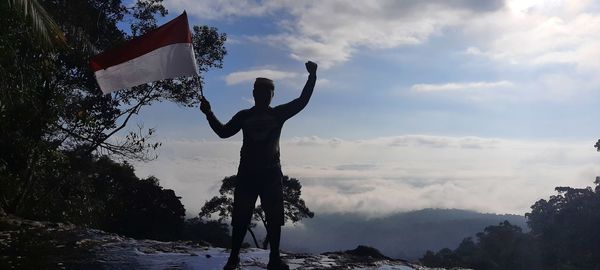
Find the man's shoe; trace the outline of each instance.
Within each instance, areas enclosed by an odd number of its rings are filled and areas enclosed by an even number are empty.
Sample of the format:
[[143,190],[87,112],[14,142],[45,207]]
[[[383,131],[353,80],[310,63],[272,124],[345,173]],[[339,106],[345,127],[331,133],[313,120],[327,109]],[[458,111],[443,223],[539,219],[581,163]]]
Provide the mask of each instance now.
[[288,270],[290,269],[288,265],[282,260],[280,258],[278,259],[271,259],[268,264],[267,266],[267,270]]
[[240,261],[239,257],[235,256],[237,257],[229,257],[229,258],[226,264],[223,269],[224,270],[234,270],[238,269],[240,265]]

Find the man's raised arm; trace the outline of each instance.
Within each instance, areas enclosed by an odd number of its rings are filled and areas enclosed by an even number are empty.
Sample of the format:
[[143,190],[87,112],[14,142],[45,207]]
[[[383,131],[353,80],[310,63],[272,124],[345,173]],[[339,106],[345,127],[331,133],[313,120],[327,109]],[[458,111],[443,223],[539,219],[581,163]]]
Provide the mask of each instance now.
[[276,107],[277,110],[279,110],[284,119],[288,119],[296,114],[306,107],[310,99],[314,89],[316,81],[317,64],[311,61],[304,63],[309,74],[307,81],[305,85],[299,98],[297,98],[290,102]]
[[232,136],[236,134],[241,128],[241,121],[240,117],[241,117],[239,112],[235,115],[234,115],[232,119],[224,125],[218,120],[214,114],[211,109],[210,103],[203,97],[201,99],[200,110],[205,114],[210,126],[217,135],[221,138],[227,138]]

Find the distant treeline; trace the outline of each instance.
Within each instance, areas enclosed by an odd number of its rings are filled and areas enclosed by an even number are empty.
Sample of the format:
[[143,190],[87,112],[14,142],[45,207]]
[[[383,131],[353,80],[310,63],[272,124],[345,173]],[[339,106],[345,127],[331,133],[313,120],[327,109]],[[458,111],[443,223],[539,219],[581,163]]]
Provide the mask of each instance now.
[[587,270],[600,269],[600,177],[595,180],[595,188],[584,188],[556,187],[558,194],[552,196],[547,200],[541,199],[531,206],[531,212],[526,214],[530,231],[525,234],[520,227],[505,222],[485,228],[483,232],[478,233],[475,240],[467,237],[455,250],[445,248],[437,252],[429,251],[420,259],[425,266],[432,267],[462,267],[480,270],[498,270],[575,269]]

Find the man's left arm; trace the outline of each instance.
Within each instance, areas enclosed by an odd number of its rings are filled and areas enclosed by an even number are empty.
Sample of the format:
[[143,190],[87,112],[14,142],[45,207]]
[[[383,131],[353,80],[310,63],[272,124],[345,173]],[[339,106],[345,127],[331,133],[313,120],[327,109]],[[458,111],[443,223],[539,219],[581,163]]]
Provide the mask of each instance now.
[[316,82],[316,78],[317,64],[310,61],[305,63],[306,68],[309,73],[307,81],[302,91],[301,95],[297,98],[290,102],[276,107],[276,109],[280,111],[283,119],[286,120],[290,118],[305,108],[309,101],[312,95]]

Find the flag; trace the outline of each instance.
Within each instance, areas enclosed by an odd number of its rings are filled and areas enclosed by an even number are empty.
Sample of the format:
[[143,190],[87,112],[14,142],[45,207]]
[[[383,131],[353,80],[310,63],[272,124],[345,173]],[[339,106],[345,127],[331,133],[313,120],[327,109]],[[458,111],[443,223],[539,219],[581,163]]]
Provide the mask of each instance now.
[[199,75],[192,45],[192,39],[185,10],[181,15],[161,26],[141,36],[132,39],[116,48],[108,50],[91,58],[90,64],[100,88],[104,94],[117,90],[159,80],[183,76],[190,76]]

